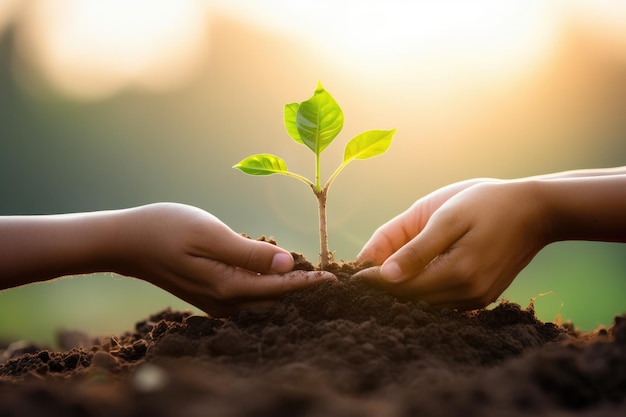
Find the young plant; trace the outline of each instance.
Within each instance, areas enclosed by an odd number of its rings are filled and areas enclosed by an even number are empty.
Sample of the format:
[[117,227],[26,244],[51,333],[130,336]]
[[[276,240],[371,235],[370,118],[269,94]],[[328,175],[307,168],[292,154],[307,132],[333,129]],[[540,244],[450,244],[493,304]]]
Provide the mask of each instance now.
[[285,161],[277,156],[270,154],[259,154],[247,157],[232,167],[250,175],[266,175],[279,174],[295,178],[310,186],[317,199],[319,219],[320,249],[319,260],[321,269],[325,270],[332,261],[332,254],[328,248],[328,242],[326,212],[327,195],[331,184],[347,164],[356,159],[367,159],[384,153],[390,145],[392,137],[397,130],[372,130],[361,133],[347,143],[344,153],[343,162],[338,166],[323,186],[321,182],[320,165],[321,154],[340,132],[343,126],[344,119],[343,112],[332,96],[318,83],[314,95],[304,102],[287,104],[284,108],[284,121],[287,132],[293,140],[308,147],[315,155],[315,180],[311,181],[301,175],[288,171]]

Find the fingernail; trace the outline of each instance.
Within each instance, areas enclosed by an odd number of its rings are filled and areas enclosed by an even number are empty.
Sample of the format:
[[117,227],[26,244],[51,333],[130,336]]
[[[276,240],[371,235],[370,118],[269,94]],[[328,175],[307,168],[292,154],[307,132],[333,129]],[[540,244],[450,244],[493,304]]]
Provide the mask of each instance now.
[[293,266],[293,258],[287,253],[280,252],[275,254],[273,258],[272,263],[270,268],[271,272],[279,273],[288,272],[292,270]]
[[400,267],[396,262],[389,262],[383,264],[380,270],[380,274],[384,279],[392,282],[396,282],[402,280],[403,272]]

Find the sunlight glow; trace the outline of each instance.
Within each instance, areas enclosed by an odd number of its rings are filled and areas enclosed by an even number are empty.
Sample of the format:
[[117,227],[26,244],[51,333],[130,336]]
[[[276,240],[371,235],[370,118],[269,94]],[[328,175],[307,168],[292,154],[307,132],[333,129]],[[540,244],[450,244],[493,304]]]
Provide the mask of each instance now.
[[458,0],[418,1],[390,0],[385,2],[364,0],[319,0],[315,2],[297,2],[285,0],[264,1],[262,5],[241,0],[216,1],[222,11],[234,13],[238,16],[246,16],[249,21],[285,34],[289,37],[302,40],[302,47],[333,54],[332,61],[352,70],[357,76],[386,71],[413,71],[417,68],[422,75],[443,77],[452,76],[459,79],[459,73],[471,76],[478,74],[487,78],[525,69],[546,54],[554,44],[558,30],[558,21],[555,17],[556,4],[542,0],[482,0],[468,1]]
[[102,98],[129,86],[158,91],[178,86],[197,70],[206,54],[207,22],[206,6],[195,0],[107,0],[65,0],[45,1],[39,0],[32,3],[20,25],[19,40],[20,54],[35,64],[49,80],[63,92],[83,98]]
[[[272,32],[292,42],[298,54],[307,56],[316,71],[331,69],[361,82],[385,85],[381,88],[441,95],[446,92],[454,94],[465,87],[479,89],[485,82],[494,88],[528,74],[548,60],[571,23],[584,27],[605,51],[626,56],[626,0],[414,0],[318,0],[314,1],[268,0],[261,1],[229,0],[0,0],[0,31],[14,14],[19,17],[16,26],[17,56],[16,75],[26,87],[35,84],[29,76],[34,73],[62,92],[78,98],[100,99],[130,88],[152,91],[164,91],[180,86],[199,73],[208,56],[208,23],[211,18],[228,16]],[[19,3],[21,13],[14,13]]]
[[2,0],[0,3],[0,33],[1,35],[4,29],[11,21],[13,17],[16,13],[18,11],[18,7],[24,3],[24,0]]
[[622,59],[626,59],[626,1],[622,0],[576,0],[571,5],[574,10],[577,20],[587,31],[587,33],[597,40],[598,47],[602,48],[612,54],[620,56]]

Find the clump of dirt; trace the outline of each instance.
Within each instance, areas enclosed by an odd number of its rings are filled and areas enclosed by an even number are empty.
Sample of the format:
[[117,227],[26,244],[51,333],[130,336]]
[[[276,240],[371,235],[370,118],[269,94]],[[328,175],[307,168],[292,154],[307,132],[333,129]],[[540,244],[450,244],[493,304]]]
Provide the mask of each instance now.
[[[358,265],[344,263],[331,266],[339,281],[290,294],[268,310],[247,310],[225,321],[167,309],[137,323],[134,330],[117,336],[103,337],[58,353],[43,349],[15,350],[0,365],[0,415],[127,416],[135,415],[306,416],[404,416],[456,415],[533,416],[542,414],[623,416],[626,408],[626,317],[617,317],[612,327],[585,334],[536,319],[533,309],[504,301],[493,309],[470,312],[431,309],[427,304],[401,301],[351,277]],[[299,255],[295,257],[301,270],[314,267]]]

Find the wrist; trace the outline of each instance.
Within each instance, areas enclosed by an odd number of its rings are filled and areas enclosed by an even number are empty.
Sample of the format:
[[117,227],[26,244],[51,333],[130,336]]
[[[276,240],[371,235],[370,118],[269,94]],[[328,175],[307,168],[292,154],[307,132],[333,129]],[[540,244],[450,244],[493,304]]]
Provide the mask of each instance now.
[[607,176],[570,178],[541,180],[537,182],[540,193],[540,199],[545,209],[545,217],[549,225],[551,241],[576,240],[609,241],[624,242],[626,238],[626,220],[623,214],[626,210],[626,195],[623,191],[626,187],[626,175],[609,175]]
[[516,190],[514,200],[516,204],[525,205],[526,220],[524,222],[524,227],[534,235],[539,247],[543,247],[560,239],[560,220],[558,212],[552,203],[551,190],[546,185],[546,181],[540,179],[528,178],[529,179],[514,180],[506,181],[507,186],[512,187]]
[[555,201],[551,181],[540,178],[533,178],[531,179],[523,180],[531,191],[529,195],[537,209],[537,223],[539,227],[541,237],[544,241],[546,245],[558,241],[563,240],[563,227],[562,223],[563,221],[557,201]]
[[96,272],[116,272],[117,266],[120,262],[120,256],[124,251],[123,224],[125,216],[125,210],[112,210],[110,211],[103,211],[86,214],[77,218],[78,223],[76,227],[80,232],[80,237],[83,247],[80,260],[81,266],[85,273]]
[[130,219],[130,210],[108,210],[74,215],[68,220],[72,223],[65,228],[68,232],[68,236],[73,236],[74,243],[67,247],[68,264],[73,270],[69,273],[119,272],[120,267],[124,262],[128,246],[127,230]]
[[[131,208],[99,212],[97,218],[94,222],[94,231],[90,247],[91,251],[90,257],[92,264],[92,268],[96,268],[97,271],[118,273],[123,275],[127,275],[131,273],[128,269],[130,261],[138,254],[132,253],[137,246],[137,242],[134,241],[134,229],[138,223],[137,213],[141,208]],[[148,243],[144,241],[144,245]]]

